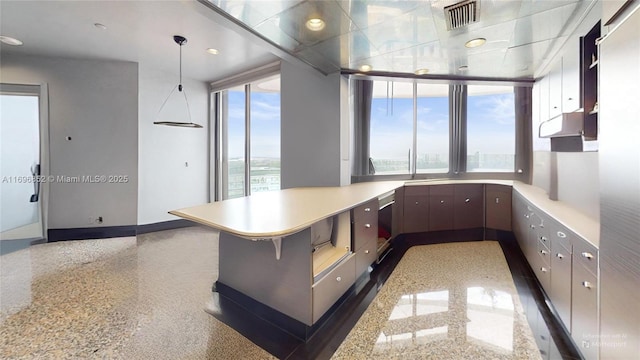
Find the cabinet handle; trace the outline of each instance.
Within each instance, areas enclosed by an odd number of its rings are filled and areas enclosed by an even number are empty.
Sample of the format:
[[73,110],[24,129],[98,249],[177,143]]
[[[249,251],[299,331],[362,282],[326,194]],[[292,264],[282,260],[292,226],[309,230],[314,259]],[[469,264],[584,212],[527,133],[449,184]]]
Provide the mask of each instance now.
[[369,208],[365,208],[364,210],[365,212],[369,212],[372,210]]
[[372,226],[369,224],[365,224],[365,226],[364,224],[365,228],[369,228]]
[[446,201],[442,200],[441,199],[440,204],[444,204],[445,202]]
[[339,275],[336,279],[337,282],[340,282],[342,279]]
[[365,250],[364,252],[365,254],[369,254],[370,251],[369,250]]
[[567,236],[564,232],[560,231],[558,231],[557,234],[558,237],[562,238],[566,238]]
[[555,106],[554,105],[553,109],[557,109],[559,107]]
[[465,200],[465,203],[469,203],[470,201],[469,197],[468,199],[467,197]]
[[548,239],[544,236],[540,236],[540,240],[546,243],[546,242]]
[[495,199],[495,203],[497,204],[501,203],[499,201],[499,199],[497,196]]
[[558,253],[556,255],[557,258],[562,259],[566,256],[562,255],[564,254]]
[[582,286],[588,289],[590,289],[594,286],[593,285],[591,282],[587,281],[584,281],[580,284],[582,284]]
[[524,217],[528,219],[531,217],[527,214],[525,214]]
[[540,250],[540,253],[543,255],[545,255],[549,253],[545,250]]
[[531,230],[532,229],[535,229],[535,225],[530,225]]
[[547,268],[543,267],[541,267],[540,270],[544,273],[546,273],[548,271]]
[[589,252],[583,252],[582,251],[581,256],[589,260],[592,260],[594,258],[593,254],[592,254]]
[[420,203],[417,201],[416,200],[415,205],[418,205]]

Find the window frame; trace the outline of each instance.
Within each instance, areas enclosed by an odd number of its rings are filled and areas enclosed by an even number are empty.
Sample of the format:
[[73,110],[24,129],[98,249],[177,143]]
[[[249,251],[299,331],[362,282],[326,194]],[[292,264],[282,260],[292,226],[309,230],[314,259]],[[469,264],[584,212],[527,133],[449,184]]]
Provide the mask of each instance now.
[[213,201],[219,201],[228,199],[228,146],[229,142],[228,135],[228,116],[225,116],[225,100],[228,104],[227,90],[242,86],[244,90],[244,169],[244,183],[243,196],[251,196],[251,88],[251,84],[264,79],[280,75],[280,63],[276,62],[258,68],[253,71],[241,74],[215,82],[210,85],[210,91],[212,104],[211,111],[214,125],[210,134],[212,146],[211,151],[212,158],[211,165],[215,170],[212,175],[213,182],[211,188]]
[[[370,136],[369,131],[358,116],[367,112],[357,108],[357,104],[367,103],[356,98],[362,96],[363,83],[367,81],[389,81],[400,80],[407,81],[407,78],[395,78],[378,76],[366,78],[356,78],[352,76],[350,80],[353,101],[351,105],[353,126],[355,130],[354,137],[352,176],[352,182],[387,180],[435,179],[443,178],[460,179],[496,179],[530,181],[532,152],[531,147],[531,127],[532,83],[515,81],[485,81],[477,82],[469,81],[437,80],[431,81],[413,78],[413,119],[413,154],[410,159],[410,174],[363,174],[367,167],[363,165],[363,154],[369,154],[369,150],[361,147],[369,145],[369,140],[362,138]],[[512,86],[514,91],[515,121],[515,153],[514,168],[512,172],[505,171],[497,172],[477,171],[467,172],[467,86],[475,84],[505,86]],[[449,171],[445,173],[431,173],[417,172],[417,155],[416,151],[417,141],[417,83],[449,84]]]

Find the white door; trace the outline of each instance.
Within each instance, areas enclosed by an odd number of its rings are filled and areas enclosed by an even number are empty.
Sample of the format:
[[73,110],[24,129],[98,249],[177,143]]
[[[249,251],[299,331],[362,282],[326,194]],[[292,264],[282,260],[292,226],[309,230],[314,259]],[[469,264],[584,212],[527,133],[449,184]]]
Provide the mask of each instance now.
[[41,87],[30,85],[16,85],[0,84],[0,240],[14,240],[18,239],[38,240],[43,238],[42,203],[42,195],[43,183],[41,157]]

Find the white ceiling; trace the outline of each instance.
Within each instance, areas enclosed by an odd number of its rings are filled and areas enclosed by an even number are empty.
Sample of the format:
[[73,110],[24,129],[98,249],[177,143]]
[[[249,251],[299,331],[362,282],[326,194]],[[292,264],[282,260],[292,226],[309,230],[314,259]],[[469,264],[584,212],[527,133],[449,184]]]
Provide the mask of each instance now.
[[[511,78],[533,78],[543,68],[571,33],[594,0],[480,0],[480,21],[463,29],[447,31],[444,22],[443,7],[458,0],[417,1],[401,0],[278,0],[84,1],[0,1],[0,34],[23,40],[24,46],[14,47],[2,44],[1,52],[80,58],[108,59],[138,62],[161,70],[178,72],[178,47],[171,37],[176,34],[187,36],[188,42],[183,48],[183,71],[185,76],[204,81],[214,81],[277,60],[276,54],[288,59],[299,58],[325,74],[345,69],[357,70],[361,64],[370,64],[376,71],[412,74],[418,68],[429,68],[429,74]],[[312,15],[323,17],[328,24],[322,32],[309,33],[303,23]],[[475,37],[485,37],[488,43],[477,49],[465,49],[464,42]],[[221,54],[213,56],[204,51],[211,47],[218,49]],[[463,73],[457,69],[461,65],[468,65],[469,69]],[[106,30],[95,28],[94,23],[105,24]]]
[[[269,52],[265,46],[257,45],[227,28],[221,26],[205,15],[212,11],[196,1],[37,1],[10,1],[0,0],[0,34],[17,38],[25,43],[21,46],[1,45],[0,52],[78,58],[120,60],[137,62],[162,70],[178,73],[179,61],[179,47],[173,40],[173,35],[184,35],[189,40],[183,48],[183,74],[187,77],[204,81],[213,81],[276,60],[276,56]],[[220,52],[219,56],[206,53],[206,48],[217,48]],[[95,27],[94,22],[103,24],[108,28],[104,30]]]

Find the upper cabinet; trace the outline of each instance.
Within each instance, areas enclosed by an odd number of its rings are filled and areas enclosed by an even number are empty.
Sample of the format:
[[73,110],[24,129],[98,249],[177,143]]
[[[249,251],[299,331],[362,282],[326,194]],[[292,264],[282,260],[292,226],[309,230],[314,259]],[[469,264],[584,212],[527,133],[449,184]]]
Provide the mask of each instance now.
[[572,39],[566,43],[562,56],[562,112],[573,112],[579,110],[581,107],[580,96],[580,73],[579,69],[580,65],[580,42],[576,39]]
[[584,140],[596,140],[598,131],[598,60],[598,48],[596,43],[600,36],[600,22],[597,22],[585,36],[581,37],[581,73],[582,77],[581,86],[584,114]]
[[549,118],[554,118],[562,114],[562,112],[567,112],[562,107],[563,99],[565,91],[563,81],[563,58],[558,58],[554,63],[548,76],[549,80]]

